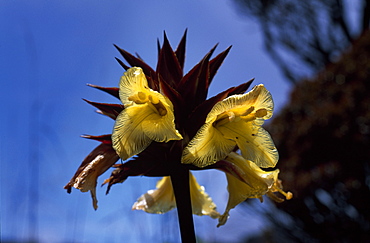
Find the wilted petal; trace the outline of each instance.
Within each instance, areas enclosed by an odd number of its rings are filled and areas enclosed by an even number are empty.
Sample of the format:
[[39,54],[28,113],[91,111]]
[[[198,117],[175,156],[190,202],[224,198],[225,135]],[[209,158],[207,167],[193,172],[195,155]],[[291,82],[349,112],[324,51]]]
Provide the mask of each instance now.
[[[136,201],[132,208],[134,210],[142,210],[146,212],[151,213],[160,214],[165,213],[176,207],[175,197],[170,177],[166,176],[161,179],[157,184],[157,189],[153,190],[150,190],[139,198],[137,202]],[[208,195],[204,190],[197,182],[194,176],[190,173],[190,190],[192,206],[193,214],[200,215],[208,215],[213,218],[218,218],[219,214],[216,210],[216,206]]]
[[170,100],[159,93],[150,89],[141,68],[134,67],[128,70],[121,79],[120,86],[120,97],[122,102],[126,107],[117,117],[112,136],[113,147],[122,159],[124,160],[143,151],[152,141],[161,142],[167,142],[173,140],[178,140],[182,139],[181,134],[176,130],[174,122],[173,106]]
[[215,104],[207,116],[205,124],[200,129],[184,150],[182,158],[182,163],[190,163],[200,167],[205,167],[225,158],[237,145],[245,158],[251,160],[261,167],[271,167],[275,166],[278,160],[278,153],[269,134],[261,127],[264,121],[272,116],[273,104],[271,94],[267,91],[263,85],[257,85],[251,91],[246,94],[240,95],[233,95]]
[[246,160],[241,156],[235,153],[231,153],[226,159],[234,164],[240,168],[244,172],[242,181],[230,174],[226,173],[228,184],[229,200],[224,214],[220,217],[218,227],[226,223],[230,210],[242,202],[249,198],[259,198],[266,194],[273,186],[277,180],[279,170],[275,170],[268,172],[263,171],[254,163],[252,161]]
[[78,169],[74,176],[70,181],[64,188],[70,192],[72,187],[78,189],[83,192],[90,191],[93,201],[93,206],[95,210],[97,209],[96,188],[97,182],[97,178],[112,166],[118,159],[117,155],[110,144],[106,144],[102,143],[91,152],[84,160]]

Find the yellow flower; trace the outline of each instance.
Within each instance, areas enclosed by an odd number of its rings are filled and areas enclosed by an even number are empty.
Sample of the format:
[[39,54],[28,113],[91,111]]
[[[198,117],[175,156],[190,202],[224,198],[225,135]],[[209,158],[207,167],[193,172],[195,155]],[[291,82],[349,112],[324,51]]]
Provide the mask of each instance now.
[[152,141],[161,142],[167,142],[171,140],[182,140],[181,134],[176,130],[174,120],[173,106],[170,100],[160,93],[149,88],[147,80],[141,68],[134,67],[129,69],[122,77],[120,83],[119,96],[125,108],[118,116],[115,123],[112,136],[113,147],[121,158],[125,160],[143,151]]
[[226,160],[230,162],[239,168],[242,174],[238,175],[244,180],[242,181],[239,179],[228,173],[226,173],[228,184],[229,199],[224,214],[220,216],[219,221],[218,227],[225,224],[229,215],[229,211],[236,206],[242,202],[249,198],[260,198],[262,201],[262,196],[266,194],[270,194],[277,191],[283,194],[287,199],[291,199],[292,195],[290,192],[286,193],[278,187],[279,183],[278,177],[279,169],[267,172],[259,168],[256,164],[249,160],[246,160],[241,156],[236,153],[232,152],[227,156]]
[[[135,203],[132,208],[134,210],[142,210],[149,213],[162,214],[167,212],[176,207],[174,192],[172,186],[171,180],[169,176],[165,176],[156,185],[157,189],[149,191],[141,196]],[[221,215],[216,211],[216,206],[208,195],[204,190],[204,188],[198,184],[194,176],[190,172],[190,190],[193,214],[201,216],[202,215],[207,215],[213,218],[217,218]]]
[[254,162],[261,167],[274,167],[278,160],[278,152],[269,134],[261,127],[266,119],[268,119],[272,116],[273,108],[273,101],[270,92],[261,84],[254,87],[250,92],[240,95],[233,95],[215,104],[207,116],[205,123],[185,148],[182,157],[182,163],[189,164],[193,164],[199,167],[204,167],[215,163],[223,159],[238,146],[241,151],[243,157]]

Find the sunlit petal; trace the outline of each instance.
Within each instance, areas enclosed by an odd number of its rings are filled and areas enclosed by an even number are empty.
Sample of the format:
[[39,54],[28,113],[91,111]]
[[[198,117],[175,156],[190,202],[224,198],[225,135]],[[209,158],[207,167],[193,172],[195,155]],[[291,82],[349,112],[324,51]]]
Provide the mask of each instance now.
[[228,123],[217,128],[223,134],[225,138],[235,141],[237,145],[241,151],[244,158],[252,161],[260,167],[264,168],[269,167],[274,167],[278,161],[279,157],[278,152],[268,132],[261,127],[254,124],[254,122],[245,122],[241,120],[232,123]]
[[143,131],[141,122],[154,114],[145,111],[149,110],[144,107],[148,105],[141,106],[132,106],[128,107],[123,111],[117,117],[112,135],[112,146],[123,161],[143,151],[151,142],[151,140]]
[[204,167],[210,164],[212,164],[220,160],[225,158],[233,149],[237,145],[234,141],[227,139],[216,129],[215,130],[211,123],[207,123],[202,127],[184,150],[182,157],[182,163],[189,164],[193,164],[199,167]]
[[230,111],[234,112],[238,115],[241,115],[247,111],[250,107],[254,107],[254,111],[262,109],[266,109],[267,113],[263,118],[264,120],[271,118],[273,111],[273,106],[274,106],[272,97],[270,92],[261,84],[256,86],[249,92],[245,94],[233,95],[229,97],[224,100],[217,103],[210,112],[207,117],[206,122],[213,122],[215,117],[225,112]]

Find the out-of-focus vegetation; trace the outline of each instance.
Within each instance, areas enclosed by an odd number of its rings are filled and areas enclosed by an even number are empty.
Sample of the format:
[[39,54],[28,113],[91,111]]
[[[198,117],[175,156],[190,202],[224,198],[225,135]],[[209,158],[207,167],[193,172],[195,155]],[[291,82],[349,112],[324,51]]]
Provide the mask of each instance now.
[[[273,119],[268,128],[275,142],[280,154],[279,168],[285,189],[293,192],[294,198],[276,206],[281,210],[290,214],[293,224],[285,224],[272,214],[268,214],[276,229],[261,237],[270,242],[284,241],[303,242],[370,242],[370,95],[370,34],[369,28],[370,1],[362,1],[356,13],[358,17],[358,32],[352,30],[347,20],[350,13],[346,13],[343,1],[299,1],[281,0],[269,1],[259,0],[245,1],[239,0],[238,2],[248,14],[254,16],[260,21],[265,37],[265,46],[290,81],[295,84],[288,103]],[[306,71],[311,72],[311,77],[302,79]]]
[[293,200],[277,205],[294,217],[305,231],[314,238],[324,242],[364,242],[369,240],[370,220],[370,122],[370,32],[366,32],[359,40],[355,41],[350,51],[337,62],[327,66],[326,70],[313,79],[300,82],[294,89],[291,95],[290,103],[278,114],[270,125],[269,129],[279,150],[281,159],[279,167],[284,173],[281,175],[285,188],[291,190],[295,196]]
[[370,9],[370,0],[347,1],[341,0],[313,0],[307,1],[285,0],[235,0],[239,11],[244,14],[257,20],[260,24],[264,37],[264,45],[271,57],[280,68],[289,81],[295,83],[310,75],[314,74],[318,71],[324,68],[326,64],[335,61],[338,56],[351,45],[352,41],[357,38],[360,33],[369,27]]

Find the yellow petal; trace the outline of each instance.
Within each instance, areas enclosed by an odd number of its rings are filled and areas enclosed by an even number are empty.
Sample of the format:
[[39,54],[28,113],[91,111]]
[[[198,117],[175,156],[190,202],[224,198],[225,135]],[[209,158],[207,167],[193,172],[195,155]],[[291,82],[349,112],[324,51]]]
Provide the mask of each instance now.
[[112,139],[113,147],[121,158],[125,160],[143,151],[152,141],[161,142],[167,142],[171,140],[178,140],[182,139],[181,134],[175,129],[174,118],[172,111],[167,112],[167,114],[163,116],[158,113],[151,103],[147,103],[143,104],[130,106],[124,109],[117,117],[112,135]]
[[252,107],[253,107],[255,112],[256,111],[261,109],[265,109],[267,113],[263,117],[264,120],[271,118],[273,111],[273,106],[274,106],[272,97],[269,91],[265,88],[263,84],[261,84],[256,86],[249,92],[245,94],[233,95],[217,103],[216,104],[209,113],[207,117],[206,122],[214,122],[216,117],[224,112],[231,111],[236,113],[236,115],[241,115]]
[[220,160],[225,158],[234,148],[237,144],[233,141],[225,138],[218,130],[213,127],[212,123],[207,123],[202,126],[195,136],[183,150],[182,159],[182,163],[187,164],[193,164],[199,167],[204,167],[208,165],[213,164]]
[[226,223],[230,210],[248,198],[259,198],[266,194],[269,190],[274,184],[277,179],[278,174],[280,170],[269,171],[271,172],[266,172],[260,169],[256,164],[251,161],[245,159],[236,153],[232,153],[225,159],[232,162],[238,166],[244,173],[243,177],[248,183],[248,184],[227,173],[226,174],[228,183],[228,187],[229,197],[227,206],[224,214],[220,217],[218,227]]
[[274,167],[278,161],[279,158],[277,150],[270,135],[261,127],[255,124],[255,122],[245,122],[242,120],[235,122],[229,122],[217,128],[222,133],[224,137],[235,141],[241,151],[244,158],[252,161],[260,167],[264,168],[269,167]]
[[133,67],[133,68],[128,69],[121,78],[119,86],[119,92],[120,98],[123,104],[126,105],[131,104],[131,101],[129,101],[129,97],[135,95],[139,92],[141,92],[147,95],[150,91],[146,77],[141,68],[137,67]]
[[147,104],[143,104],[145,105],[130,106],[124,109],[117,117],[112,135],[112,146],[123,161],[141,152],[148,146],[149,146],[152,140],[145,134],[142,128],[142,121],[152,116],[155,116],[154,112],[150,112],[150,109]]
[[[139,198],[137,202],[135,202],[132,208],[134,210],[142,210],[149,213],[160,214],[167,212],[176,207],[175,197],[174,194],[170,177],[166,176],[161,179],[157,184],[157,189],[153,190],[150,190]],[[199,185],[196,181],[195,177],[190,173],[190,189],[192,206],[193,214],[200,215],[208,215],[213,218],[219,217],[219,214],[216,210],[216,206],[208,195],[208,194],[204,192],[204,188]]]
[[[142,121],[142,127],[145,134],[151,139],[157,142],[167,142],[173,140],[182,140],[182,135],[176,130],[174,121],[175,119],[172,104],[170,100],[157,92],[152,92],[152,100],[155,97],[162,106],[160,109],[165,109],[165,115],[156,113],[157,109],[156,107],[153,115],[149,117]],[[152,103],[149,103],[149,107],[153,108]]]

